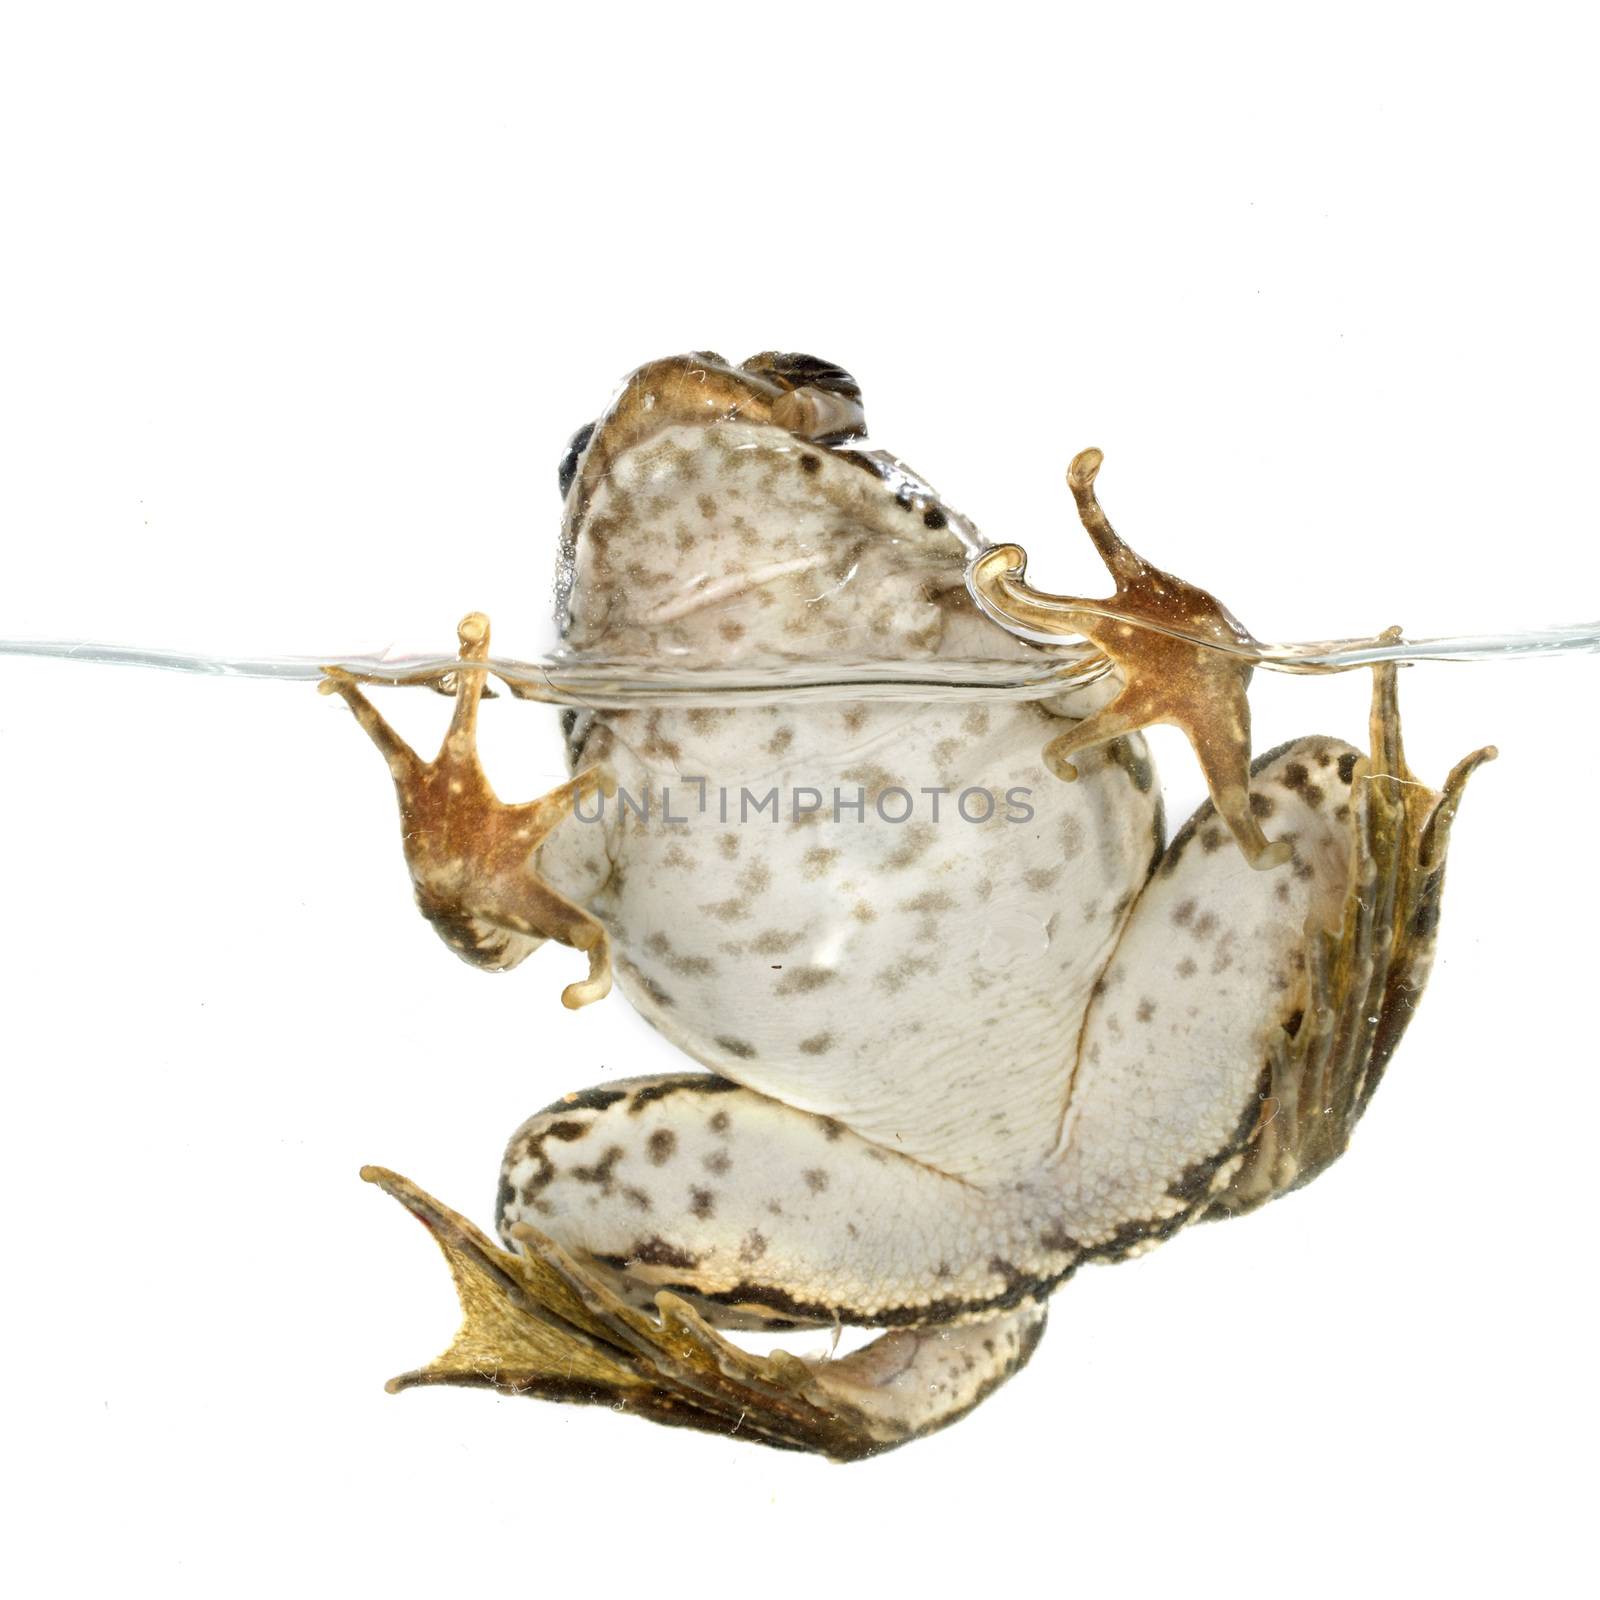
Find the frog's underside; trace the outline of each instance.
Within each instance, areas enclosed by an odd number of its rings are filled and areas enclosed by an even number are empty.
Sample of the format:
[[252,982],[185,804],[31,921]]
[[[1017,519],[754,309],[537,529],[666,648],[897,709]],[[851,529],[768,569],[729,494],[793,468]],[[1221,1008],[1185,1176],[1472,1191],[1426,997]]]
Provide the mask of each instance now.
[[[494,970],[512,966],[548,937],[588,953],[591,975],[564,995],[575,1006],[605,994],[611,962],[635,1007],[705,1069],[612,1083],[563,1098],[513,1135],[501,1173],[498,1245],[394,1173],[366,1170],[432,1228],[453,1272],[467,1319],[448,1353],[395,1384],[452,1383],[612,1406],[662,1420],[851,1460],[903,1443],[963,1416],[1025,1363],[1043,1332],[1048,1295],[1083,1264],[1137,1255],[1195,1221],[1234,1216],[1307,1181],[1343,1151],[1416,1004],[1431,960],[1449,827],[1473,756],[1435,794],[1409,774],[1401,750],[1393,668],[1376,671],[1368,755],[1329,737],[1294,740],[1242,770],[1249,739],[1241,669],[1229,716],[1242,742],[1233,796],[1212,742],[1197,737],[1214,795],[1168,843],[1140,722],[1165,719],[1161,704],[1115,720],[1146,673],[1101,639],[1117,670],[1048,704],[871,701],[567,715],[574,783],[524,807],[495,800],[472,747],[488,626],[465,622],[455,718],[437,761],[421,763],[346,678],[330,679],[384,750],[398,785],[418,903],[458,954]],[[740,370],[703,355],[644,367],[562,466],[566,516],[559,592],[567,644],[614,658],[746,664],[844,654],[910,659],[1039,654],[978,612],[963,579],[982,542],[919,478],[858,446],[860,397],[846,374],[810,358],[762,356]],[[883,794],[1027,794],[1028,819],[862,826],[815,808],[753,822],[719,814],[715,795],[840,789],[874,804]],[[839,1360],[749,1355],[722,1331],[842,1325],[886,1330]],[[683,822],[667,828],[614,803],[602,827],[573,819],[574,806],[677,784]],[[1142,582],[1169,601],[1177,583],[1117,546],[1110,559],[1129,612]],[[1210,691],[1169,655],[1161,667],[1197,704]],[[1091,523],[1093,461],[1074,491]]]

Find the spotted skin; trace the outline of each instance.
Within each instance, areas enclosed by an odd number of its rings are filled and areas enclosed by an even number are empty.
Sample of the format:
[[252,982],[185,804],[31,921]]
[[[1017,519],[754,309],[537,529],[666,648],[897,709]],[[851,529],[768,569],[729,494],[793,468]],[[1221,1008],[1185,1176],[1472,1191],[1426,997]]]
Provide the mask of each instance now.
[[[599,820],[562,829],[541,851],[540,872],[611,930],[620,985],[641,1014],[710,1070],[968,1182],[999,1181],[1042,1160],[1054,1142],[1082,1009],[1161,843],[1160,799],[1144,742],[1135,735],[1086,755],[1080,781],[1065,785],[1044,768],[1044,748],[1115,691],[1104,683],[1044,704],[879,701],[583,714],[568,727],[574,768],[603,765],[621,791]],[[588,442],[567,501],[563,603],[567,643],[611,656],[737,663],[781,657],[1024,658],[1043,654],[982,617],[966,594],[963,574],[976,534],[925,487],[867,469],[853,453],[814,446],[773,425],[761,380],[698,360],[656,363],[636,374]],[[648,821],[624,796],[652,797]]]
[[[1140,1255],[1194,1221],[1247,1209],[1298,1181],[1293,1151],[1267,1131],[1298,1070],[1308,1074],[1293,1128],[1311,1127],[1336,1093],[1340,1138],[1307,1171],[1336,1155],[1371,1089],[1361,1061],[1392,1049],[1428,970],[1447,827],[1469,762],[1441,800],[1409,776],[1399,752],[1392,669],[1379,670],[1371,757],[1326,737],[1297,740],[1254,764],[1247,814],[1289,850],[1283,866],[1253,870],[1209,801],[1166,844],[1156,773],[1136,733],[1074,755],[1072,783],[1046,770],[1045,750],[1118,694],[1116,675],[1047,702],[873,700],[567,712],[563,722],[573,772],[603,772],[619,793],[549,834],[529,866],[608,933],[619,985],[641,1014],[706,1070],[629,1080],[563,1098],[516,1131],[503,1164],[496,1222],[511,1251],[561,1251],[628,1308],[683,1306],[709,1331],[851,1324],[888,1330],[862,1352],[810,1367],[809,1390],[850,1421],[849,1452],[889,1447],[960,1417],[1026,1362],[1043,1331],[1046,1297],[1083,1265]],[[858,453],[859,390],[829,364],[769,354],[742,371],[702,354],[643,367],[562,464],[566,509],[556,595],[566,645],[610,661],[735,667],[835,660],[1014,660],[1042,654],[977,613],[962,581],[979,536],[926,485],[888,458]],[[633,1403],[660,1420],[719,1427],[702,1394],[667,1384]],[[840,1436],[774,1406],[769,1441],[837,1451]],[[514,1391],[576,1398],[545,1377]],[[1332,1088],[1314,1070],[1332,1060],[1350,1071]]]
[[1048,1197],[1019,1190],[993,1192],[945,1175],[843,1127],[708,1074],[633,1079],[585,1108],[560,1102],[526,1122],[512,1138],[503,1164],[498,1219],[503,1239],[525,1222],[617,1275],[619,1288],[643,1305],[662,1287],[694,1298],[718,1327],[824,1324],[911,1326],[957,1321],[1019,1301],[1018,1286],[1057,1277],[1073,1264],[1068,1253],[1041,1248],[1036,1220]]
[[[616,716],[608,723],[605,761],[624,793],[668,794],[681,823],[669,827],[610,805],[605,822],[570,827],[559,845],[606,864],[597,882],[575,881],[550,850],[543,870],[613,931],[620,984],[637,1009],[673,1042],[711,1070],[809,1112],[842,1120],[859,1133],[957,1178],[998,1180],[1040,1160],[1052,1145],[1081,1013],[1158,847],[1159,800],[1105,750],[1086,756],[1081,782],[1066,786],[1044,772],[1038,753],[1064,719],[1033,706],[984,709],[859,707],[744,712],[707,726],[690,713]],[[742,797],[769,794],[826,798],[822,810],[756,816]],[[684,775],[712,775],[704,813]],[[875,808],[903,812],[916,805],[903,823],[884,822]],[[937,822],[926,790],[943,790]]]
[[1056,1172],[1073,1226],[1085,1241],[1101,1241],[1133,1218],[1185,1214],[1195,1201],[1182,1175],[1202,1169],[1241,1143],[1241,1125],[1253,1122],[1270,1049],[1307,1003],[1306,929],[1336,926],[1350,871],[1351,787],[1359,753],[1330,739],[1305,739],[1257,762],[1251,790],[1293,852],[1287,865],[1268,873],[1252,870],[1208,802],[1175,840],[1131,916],[1088,1014],[1071,1090],[1064,1104]]
[[716,1326],[828,1323],[897,1327],[970,1322],[1045,1295],[1085,1262],[1138,1255],[1199,1216],[1224,1186],[1261,1110],[1261,1081],[1271,1041],[1306,1003],[1305,926],[1333,924],[1348,879],[1353,751],[1331,739],[1307,739],[1258,763],[1253,786],[1295,851],[1289,867],[1268,875],[1250,869],[1207,804],[1180,834],[1136,900],[1079,1028],[1070,1032],[1039,1155],[995,1175],[959,1176],[916,1158],[900,1144],[714,1076],[690,1073],[620,1084],[578,1107],[562,1101],[530,1120],[512,1139],[501,1178],[501,1234],[524,1221],[602,1265],[644,1305],[662,1287],[693,1297]]

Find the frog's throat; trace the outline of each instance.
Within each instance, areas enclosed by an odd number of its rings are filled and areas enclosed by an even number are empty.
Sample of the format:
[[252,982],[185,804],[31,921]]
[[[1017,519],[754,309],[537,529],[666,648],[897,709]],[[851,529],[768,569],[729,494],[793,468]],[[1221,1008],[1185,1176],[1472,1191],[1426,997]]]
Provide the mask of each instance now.
[[671,597],[643,616],[643,622],[650,626],[658,626],[679,620],[743,595],[783,578],[818,570],[826,564],[826,558],[819,553],[774,563],[746,572],[727,574],[715,579],[706,580],[689,592]]
[[1102,601],[1047,594],[1026,583],[1026,553],[1017,545],[995,546],[976,557],[968,567],[968,587],[977,605],[998,624],[1033,642],[1055,643],[1068,636],[1086,637],[1118,669],[1124,687],[1108,705],[1047,746],[1043,757],[1054,773],[1068,782],[1078,774],[1068,757],[1075,752],[1159,722],[1178,726],[1193,746],[1218,812],[1252,866],[1269,869],[1289,859],[1287,843],[1268,843],[1252,813],[1248,786],[1251,751],[1247,686],[1263,647],[1212,594],[1147,563],[1116,534],[1095,496],[1094,482],[1103,458],[1099,449],[1088,449],[1074,458],[1066,474],[1083,524],[1115,581],[1115,593]]

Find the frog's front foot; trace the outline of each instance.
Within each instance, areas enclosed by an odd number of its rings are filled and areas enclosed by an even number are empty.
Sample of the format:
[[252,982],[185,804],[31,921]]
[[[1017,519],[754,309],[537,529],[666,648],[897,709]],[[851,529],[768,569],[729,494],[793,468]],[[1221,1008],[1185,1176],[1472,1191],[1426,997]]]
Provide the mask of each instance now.
[[473,612],[457,627],[462,666],[456,673],[454,713],[437,757],[425,762],[396,733],[347,672],[331,667],[319,687],[322,693],[341,695],[386,759],[398,795],[405,852],[419,907],[445,942],[465,961],[492,970],[509,970],[549,938],[588,955],[589,976],[563,990],[563,1004],[574,1009],[603,998],[611,988],[610,944],[601,923],[543,882],[536,869],[536,852],[546,836],[572,813],[579,801],[609,787],[609,779],[593,768],[535,801],[510,806],[497,798],[481,766],[476,745],[476,718],[485,680],[490,633],[488,618]]
[[1056,776],[1070,782],[1078,773],[1069,758],[1075,752],[1161,722],[1179,727],[1193,746],[1218,813],[1251,865],[1266,870],[1291,858],[1288,841],[1267,842],[1254,813],[1249,786],[1251,743],[1247,688],[1262,646],[1208,591],[1148,564],[1117,535],[1096,498],[1094,483],[1103,459],[1097,448],[1074,457],[1067,476],[1082,522],[1115,581],[1116,593],[1102,601],[1044,594],[1026,584],[1026,553],[1016,545],[998,546],[976,557],[969,570],[970,591],[987,615],[1026,638],[1049,643],[1074,634],[1087,638],[1117,666],[1124,684],[1112,702],[1046,747],[1043,761]]

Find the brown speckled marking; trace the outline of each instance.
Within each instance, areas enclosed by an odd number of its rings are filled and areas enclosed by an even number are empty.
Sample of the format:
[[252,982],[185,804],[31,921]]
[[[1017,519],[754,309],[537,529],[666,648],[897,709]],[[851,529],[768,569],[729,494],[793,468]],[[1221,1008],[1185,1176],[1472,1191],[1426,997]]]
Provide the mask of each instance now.
[[680,954],[674,950],[666,934],[656,931],[645,940],[644,947],[672,971],[680,976],[703,977],[711,975],[715,970],[715,964],[705,956]]
[[966,1320],[977,1314],[994,1314],[1046,1296],[1075,1273],[1078,1261],[1059,1272],[1031,1278],[997,1259],[990,1265],[1005,1286],[990,1296],[934,1299],[924,1304],[888,1306],[870,1312],[854,1306],[803,1300],[767,1283],[742,1283],[729,1290],[708,1293],[683,1284],[665,1286],[679,1293],[694,1294],[708,1303],[730,1307],[763,1307],[804,1323],[883,1328],[941,1327]]
[[899,828],[899,833],[903,836],[898,848],[883,857],[881,867],[884,872],[901,872],[916,864],[932,847],[937,839],[938,831],[932,822],[909,822]]
[[[649,1106],[669,1096],[682,1093],[701,1096],[738,1092],[741,1086],[729,1080],[702,1071],[668,1076],[634,1091],[628,1107],[629,1114],[637,1114]],[[626,1091],[598,1091],[608,1097],[605,1105],[626,1098]],[[720,1116],[726,1127],[726,1113],[718,1113],[712,1118],[713,1126]],[[603,1105],[594,1109],[604,1109]]]
[[612,1264],[624,1267],[638,1265],[666,1267],[681,1270],[693,1270],[698,1264],[697,1258],[686,1251],[670,1244],[658,1236],[637,1242],[626,1258],[604,1258]]
[[1312,809],[1320,807],[1324,798],[1324,790],[1310,781],[1310,773],[1303,763],[1296,761],[1286,764],[1279,780],[1283,787],[1295,793]]
[[672,995],[656,980],[625,959],[619,957],[616,963],[617,969],[625,974],[658,1006],[664,1009],[671,1009],[675,1004]]
[[823,876],[834,862],[839,859],[841,852],[835,849],[823,847],[814,847],[806,852],[802,860],[802,875],[808,879],[815,879]]
[[799,994],[810,994],[813,989],[819,989],[835,980],[839,975],[830,967],[786,967],[773,990],[774,994],[782,995]]
[[1106,760],[1125,773],[1129,780],[1141,794],[1149,793],[1154,783],[1154,767],[1143,739],[1117,737],[1106,742],[1102,749]]
[[891,965],[880,970],[874,977],[874,983],[888,995],[897,994],[919,974],[932,969],[934,963],[931,957],[920,955],[905,955]]
[[598,1186],[602,1194],[609,1196],[613,1189],[615,1169],[626,1154],[620,1145],[609,1146],[599,1161],[589,1166],[575,1166],[570,1170],[577,1181]]
[[729,923],[746,920],[750,913],[747,899],[731,897],[720,901],[704,904],[699,908],[704,914],[720,922]]

